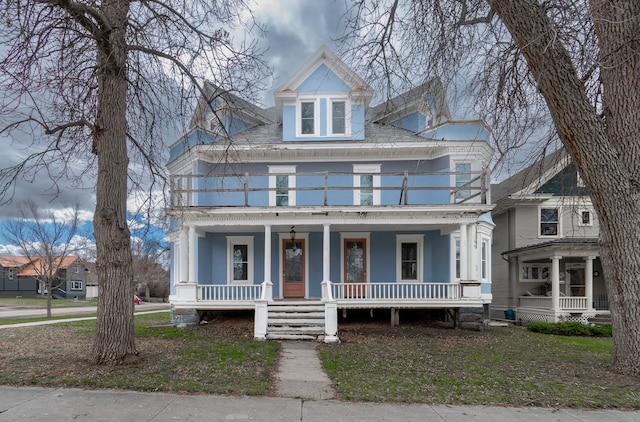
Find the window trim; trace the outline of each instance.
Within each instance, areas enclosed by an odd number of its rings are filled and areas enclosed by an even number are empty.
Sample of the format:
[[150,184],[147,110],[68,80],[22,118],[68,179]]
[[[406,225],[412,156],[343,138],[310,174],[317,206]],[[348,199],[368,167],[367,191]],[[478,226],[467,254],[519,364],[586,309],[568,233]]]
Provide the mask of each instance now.
[[[80,280],[71,280],[70,283],[70,290],[79,291],[83,290],[83,282]],[[79,287],[75,287],[73,286],[77,283],[79,283]]]
[[[461,268],[459,264],[461,253],[461,240],[460,236],[459,231],[455,234],[451,234],[450,253],[450,275],[452,280],[458,282],[461,280],[460,276],[461,272]],[[458,247],[460,250],[458,251]]]
[[371,175],[372,177],[373,192],[372,205],[376,206],[381,204],[381,190],[379,189],[381,186],[381,179],[380,175],[381,169],[381,164],[353,164],[353,188],[354,186],[353,195],[353,204],[357,206],[361,206],[361,190],[360,192],[361,183],[360,176],[367,175]]
[[273,207],[277,206],[276,197],[276,180],[278,175],[288,175],[288,206],[296,206],[296,176],[295,178],[296,169],[296,165],[275,165],[273,166],[268,166],[269,172],[269,206]]
[[[458,177],[459,175],[456,167],[460,164],[469,164],[469,173],[474,171],[473,167],[474,162],[470,160],[453,160],[452,165],[453,170],[452,181],[452,186],[457,189],[458,185]],[[465,200],[474,194],[470,187],[469,189],[459,190],[461,191],[456,190],[453,196],[454,201],[457,202],[461,200]],[[468,183],[473,179],[472,174],[468,174],[469,180],[464,181],[463,185],[464,184]],[[466,192],[466,196],[458,195],[462,192]]]
[[[538,213],[537,228],[538,238],[557,238],[561,237],[562,229],[561,225],[562,215],[562,208],[559,206],[539,206],[538,209]],[[541,226],[543,223],[541,219],[542,215],[542,209],[553,209],[557,210],[556,233],[555,235],[548,235],[542,234]],[[549,222],[545,223],[549,225]]]
[[[578,212],[578,225],[584,227],[593,227],[593,211],[589,209],[579,209]],[[588,223],[584,223],[583,218],[583,214],[588,212],[589,216],[589,221]]]
[[[329,137],[342,136],[351,136],[351,105],[348,97],[331,97],[327,99],[327,134]],[[334,133],[333,128],[333,104],[339,102],[343,102],[345,105],[344,126],[345,130],[341,133]]]
[[[424,282],[424,234],[396,234],[396,282],[409,282],[420,283]],[[417,243],[417,269],[416,273],[417,277],[415,280],[402,278],[402,243]]]
[[480,242],[479,261],[479,275],[481,281],[487,281],[490,279],[491,269],[491,257],[489,239],[482,237]]
[[[296,102],[296,137],[316,137],[320,135],[320,113],[319,98],[311,97],[307,98],[299,98]],[[314,129],[313,133],[305,134],[302,133],[302,103],[314,103],[314,118]]]
[[[227,242],[227,284],[253,284],[254,280],[254,261],[255,257],[254,252],[254,236],[226,236]],[[247,245],[247,280],[233,280],[233,247],[237,245]]]

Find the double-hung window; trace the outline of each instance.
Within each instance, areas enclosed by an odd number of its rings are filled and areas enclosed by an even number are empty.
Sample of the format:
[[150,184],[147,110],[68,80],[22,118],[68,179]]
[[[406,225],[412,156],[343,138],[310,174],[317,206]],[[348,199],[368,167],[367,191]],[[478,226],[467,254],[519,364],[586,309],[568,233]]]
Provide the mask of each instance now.
[[[470,183],[471,179],[471,163],[460,162],[455,164],[455,184],[456,188],[464,186]],[[461,189],[456,191],[455,197],[456,201],[463,200],[471,196],[471,189]]]
[[228,283],[240,283],[253,284],[253,279],[254,240],[253,236],[227,236],[228,276]]
[[346,116],[346,101],[331,101],[331,135],[342,135],[346,134],[346,125],[347,121]]
[[362,205],[367,206],[376,205],[380,205],[380,174],[381,164],[365,164],[359,165],[355,164],[353,167],[354,179],[354,205]]
[[545,237],[554,237],[558,236],[559,232],[559,208],[540,208],[539,213],[540,228],[539,235]]
[[300,134],[305,135],[312,135],[316,134],[316,101],[301,101],[299,104],[299,119]]
[[296,206],[295,177],[296,166],[269,166],[269,206]]
[[423,282],[423,235],[396,235],[396,279],[400,282]]
[[73,290],[82,290],[83,288],[83,281],[73,280],[71,282],[70,289]]

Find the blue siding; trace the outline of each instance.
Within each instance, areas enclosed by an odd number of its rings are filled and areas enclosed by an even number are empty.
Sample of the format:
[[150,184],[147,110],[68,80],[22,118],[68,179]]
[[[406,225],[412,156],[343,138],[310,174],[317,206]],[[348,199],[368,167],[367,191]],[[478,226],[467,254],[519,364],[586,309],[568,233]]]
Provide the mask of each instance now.
[[327,99],[322,97],[319,102],[320,110],[319,109],[320,137],[327,137],[328,133],[328,126]]
[[321,284],[322,280],[323,262],[322,263],[323,255],[322,253],[323,249],[323,233],[319,232],[309,233],[309,239],[307,247],[307,252],[309,259],[309,272],[308,270],[309,278],[309,291],[306,295],[311,298],[320,298],[322,295]]
[[283,141],[296,141],[296,109],[295,105],[283,105],[282,119],[283,137]]
[[451,256],[450,235],[440,235],[436,232],[430,232],[428,236],[425,239],[425,243],[430,242],[432,249],[432,264],[430,274],[425,273],[425,280],[429,282],[446,282],[451,280]]
[[345,83],[333,72],[324,64],[322,64],[303,82],[297,87],[297,91],[301,93],[321,93],[325,92],[336,93],[347,93],[351,91],[351,88]]
[[402,128],[408,130],[412,132],[420,132],[426,128],[426,118],[423,114],[418,112],[413,113],[396,120],[391,123],[391,125]]
[[210,134],[200,130],[196,130],[178,142],[173,145],[170,149],[169,154],[169,162],[174,160],[183,154],[188,151],[194,146],[200,144],[208,144],[213,142],[217,139]]
[[372,232],[370,238],[369,252],[370,262],[370,270],[369,279],[371,283],[380,282],[388,282],[395,281],[396,277],[396,232]]
[[434,129],[422,133],[421,136],[427,138],[457,141],[484,141],[489,142],[491,135],[484,126],[477,122],[464,123],[448,123]]
[[481,293],[484,294],[490,294],[491,292],[491,283],[482,283],[481,286]]

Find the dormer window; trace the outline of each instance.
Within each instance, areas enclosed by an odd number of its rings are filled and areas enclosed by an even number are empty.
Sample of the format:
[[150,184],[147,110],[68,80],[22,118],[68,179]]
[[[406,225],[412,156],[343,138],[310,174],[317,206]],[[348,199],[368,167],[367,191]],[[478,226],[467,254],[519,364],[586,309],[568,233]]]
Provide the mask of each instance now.
[[315,101],[304,101],[300,103],[300,131],[302,135],[313,135],[316,133],[315,126],[316,128],[315,109]]
[[346,134],[346,101],[331,101],[331,120],[332,126],[331,133],[334,135],[342,134]]

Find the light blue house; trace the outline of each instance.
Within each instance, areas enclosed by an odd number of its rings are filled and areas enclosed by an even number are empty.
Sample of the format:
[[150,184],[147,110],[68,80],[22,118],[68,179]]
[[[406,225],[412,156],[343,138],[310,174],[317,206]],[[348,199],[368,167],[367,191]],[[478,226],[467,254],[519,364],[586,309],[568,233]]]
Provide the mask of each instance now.
[[345,313],[347,309],[391,309],[392,323],[398,324],[399,308],[451,309],[487,306],[491,301],[491,253],[492,221],[484,217],[491,209],[487,169],[492,153],[489,130],[481,120],[452,121],[441,83],[435,79],[372,108],[373,89],[327,48],[323,46],[275,91],[275,107],[265,110],[209,85],[192,119],[190,131],[172,145],[168,166],[171,176],[171,203],[167,213],[176,221],[172,235],[172,304],[174,324],[196,324],[205,310],[255,309],[255,334],[256,339],[297,336],[323,337],[327,341],[338,341],[338,311]]

